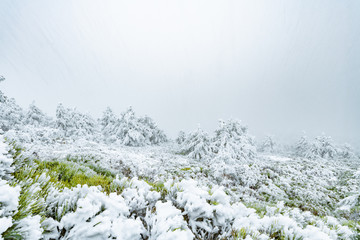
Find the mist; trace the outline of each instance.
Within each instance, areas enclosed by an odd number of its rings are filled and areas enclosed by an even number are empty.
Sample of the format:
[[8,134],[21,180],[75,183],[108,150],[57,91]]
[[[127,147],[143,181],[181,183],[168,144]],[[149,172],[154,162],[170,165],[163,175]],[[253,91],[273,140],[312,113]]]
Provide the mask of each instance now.
[[69,0],[57,1],[39,0],[35,1],[1,0],[0,5],[0,72],[6,79],[0,86],[6,95],[13,97],[24,108],[33,102],[51,116],[55,115],[56,106],[61,103],[99,117],[108,105],[118,114],[131,105],[139,115],[150,115],[170,137],[175,137],[179,130],[191,131],[199,125],[210,133],[217,127],[218,119],[237,118],[250,127],[250,132],[260,139],[266,134],[271,134],[284,141],[292,140],[306,132],[309,136],[316,136],[324,132],[340,142],[347,141],[359,146],[360,95],[360,2],[356,0],[342,1],[329,0],[303,1],[132,1]]

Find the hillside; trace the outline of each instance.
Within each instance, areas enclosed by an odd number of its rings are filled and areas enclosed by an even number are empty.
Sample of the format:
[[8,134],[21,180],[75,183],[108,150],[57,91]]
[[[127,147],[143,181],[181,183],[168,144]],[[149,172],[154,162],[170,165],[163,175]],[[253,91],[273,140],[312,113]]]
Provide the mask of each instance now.
[[51,119],[33,104],[26,111],[17,105],[15,100],[7,97],[0,91],[0,224],[0,232],[2,239],[215,239],[360,239],[360,157],[349,145],[335,144],[330,137],[322,135],[315,139],[302,138],[297,142],[282,146],[270,137],[257,142],[242,123],[235,120],[221,121],[213,134],[209,134],[200,129],[190,133],[181,133],[175,141],[168,138],[150,117],[139,117],[131,107],[118,116],[108,108],[100,119],[93,119],[90,115],[59,105],[56,111],[56,119]]

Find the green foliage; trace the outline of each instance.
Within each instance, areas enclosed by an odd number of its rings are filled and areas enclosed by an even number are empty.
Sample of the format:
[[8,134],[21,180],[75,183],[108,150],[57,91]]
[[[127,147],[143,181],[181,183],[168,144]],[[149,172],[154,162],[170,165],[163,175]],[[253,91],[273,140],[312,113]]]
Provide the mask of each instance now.
[[83,185],[87,184],[89,186],[101,186],[106,193],[110,193],[110,186],[113,180],[112,174],[109,171],[107,172],[100,168],[93,167],[93,169],[97,169],[100,174],[92,174],[87,167],[82,167],[75,163],[62,161],[41,161],[37,160],[38,166],[38,171],[46,171],[54,178],[63,186],[69,188],[77,186],[78,184]]

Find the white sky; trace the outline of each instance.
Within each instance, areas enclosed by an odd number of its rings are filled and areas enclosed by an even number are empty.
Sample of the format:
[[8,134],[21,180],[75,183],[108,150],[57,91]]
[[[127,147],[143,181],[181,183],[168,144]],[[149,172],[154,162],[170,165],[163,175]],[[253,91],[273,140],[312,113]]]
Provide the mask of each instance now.
[[250,127],[250,131],[259,138],[264,134],[272,134],[281,138],[301,135],[304,130],[310,135],[317,135],[324,132],[341,141],[359,141],[360,126],[360,0],[327,0],[277,1],[259,0],[237,1],[185,0],[174,1],[66,0],[0,0],[0,74],[8,79],[0,85],[2,89],[8,96],[14,97],[21,106],[26,107],[34,100],[39,107],[53,116],[58,102],[98,117],[108,105],[118,114],[131,105],[139,115],[148,114],[173,138],[181,128],[187,132],[196,128],[198,123],[210,132],[216,128],[218,119],[238,118]]

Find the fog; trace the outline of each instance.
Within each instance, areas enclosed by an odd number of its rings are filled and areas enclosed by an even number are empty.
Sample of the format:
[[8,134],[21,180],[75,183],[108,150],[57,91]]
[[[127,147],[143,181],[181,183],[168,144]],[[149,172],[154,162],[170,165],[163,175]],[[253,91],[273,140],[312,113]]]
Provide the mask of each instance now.
[[169,136],[174,137],[179,130],[191,131],[199,125],[210,133],[217,127],[218,119],[238,118],[249,127],[250,132],[260,139],[265,134],[271,134],[282,140],[293,140],[305,132],[312,137],[324,132],[340,142],[347,141],[358,145],[360,126],[360,0],[252,1],[194,1],[186,0],[172,1],[64,0],[60,1],[38,0],[33,1],[0,0],[0,72],[6,79],[0,86],[5,94],[15,98],[23,108],[33,102],[52,117],[59,102],[98,117],[108,105],[118,114],[131,105],[139,115],[150,115]]

